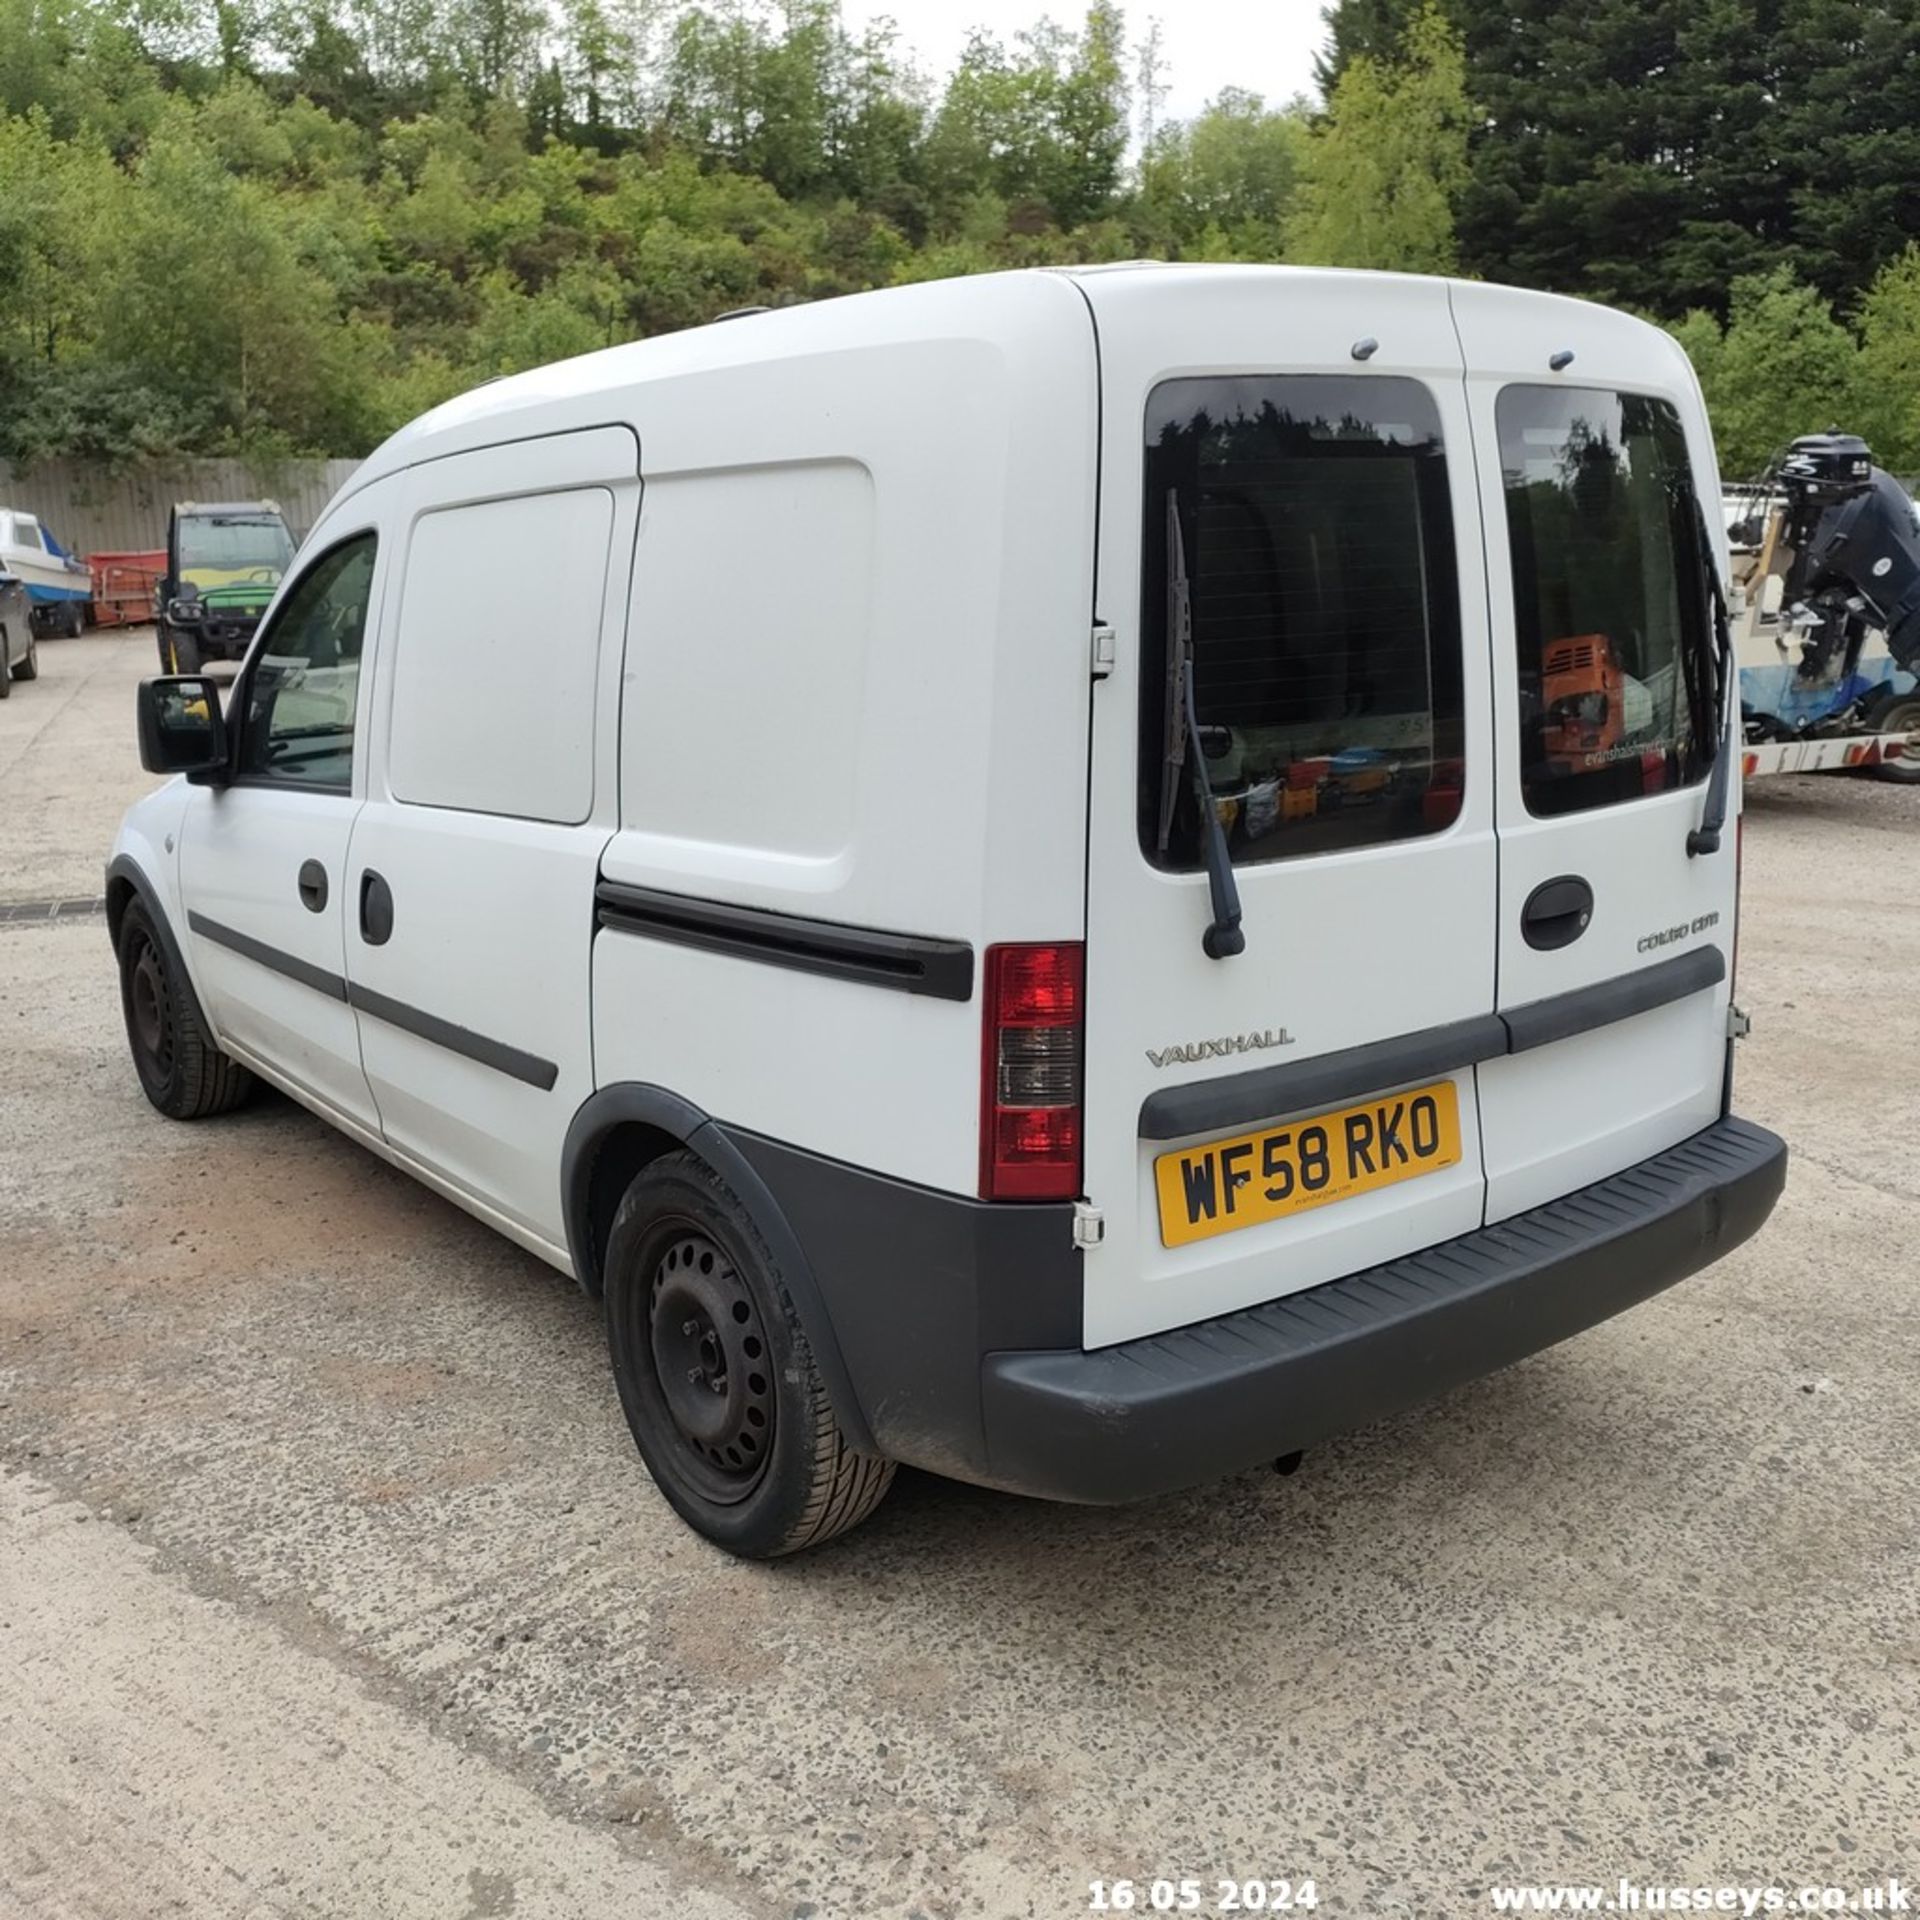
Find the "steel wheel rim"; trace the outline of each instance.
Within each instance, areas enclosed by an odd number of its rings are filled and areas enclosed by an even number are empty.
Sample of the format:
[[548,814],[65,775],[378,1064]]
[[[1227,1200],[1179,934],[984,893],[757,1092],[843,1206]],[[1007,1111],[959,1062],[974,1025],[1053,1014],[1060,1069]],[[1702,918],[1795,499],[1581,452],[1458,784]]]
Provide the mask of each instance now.
[[172,1064],[172,1027],[169,996],[163,964],[151,940],[136,935],[136,949],[128,975],[129,1022],[137,1050],[149,1061],[156,1075],[164,1079]]
[[765,1477],[773,1443],[776,1411],[772,1354],[758,1304],[739,1269],[713,1237],[688,1223],[673,1222],[656,1239],[645,1308],[647,1344],[682,1478],[704,1498],[726,1506],[745,1500]]

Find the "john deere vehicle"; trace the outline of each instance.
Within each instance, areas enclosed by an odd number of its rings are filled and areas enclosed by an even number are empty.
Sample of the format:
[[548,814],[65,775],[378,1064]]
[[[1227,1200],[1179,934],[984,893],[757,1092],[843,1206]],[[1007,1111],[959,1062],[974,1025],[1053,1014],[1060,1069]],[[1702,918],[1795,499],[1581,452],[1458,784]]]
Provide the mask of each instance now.
[[170,511],[166,573],[157,585],[155,610],[159,657],[163,674],[193,673],[207,661],[242,659],[258,624],[294,555],[295,543],[276,502],[178,503]]

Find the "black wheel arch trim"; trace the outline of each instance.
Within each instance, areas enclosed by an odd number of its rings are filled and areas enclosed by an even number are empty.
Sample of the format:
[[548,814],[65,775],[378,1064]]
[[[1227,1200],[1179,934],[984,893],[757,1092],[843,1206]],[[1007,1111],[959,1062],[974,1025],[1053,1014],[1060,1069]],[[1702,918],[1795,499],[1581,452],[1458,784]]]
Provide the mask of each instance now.
[[160,942],[168,964],[197,1019],[210,1034],[214,1030],[206,1018],[183,953],[155,885],[131,855],[123,853],[112,857],[105,871],[106,918],[110,942],[117,960],[125,907],[114,908],[116,884],[127,885],[144,908]]
[[593,1245],[591,1213],[592,1176],[599,1149],[616,1127],[643,1124],[672,1138],[706,1162],[727,1183],[774,1254],[846,1440],[859,1452],[880,1453],[857,1397],[824,1297],[796,1234],[767,1185],[720,1124],[698,1106],[663,1087],[643,1082],[617,1082],[598,1089],[580,1105],[569,1125],[561,1154],[561,1199],[568,1249],[577,1282],[590,1294],[599,1296],[603,1283]]

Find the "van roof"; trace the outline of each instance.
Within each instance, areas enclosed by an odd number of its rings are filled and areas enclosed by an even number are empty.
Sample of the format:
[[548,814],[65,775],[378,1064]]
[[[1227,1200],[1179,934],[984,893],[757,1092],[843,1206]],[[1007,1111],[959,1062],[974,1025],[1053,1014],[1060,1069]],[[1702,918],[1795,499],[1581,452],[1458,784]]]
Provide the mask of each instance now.
[[[820,353],[938,337],[1003,342],[1031,319],[1042,287],[1067,291],[1083,281],[1097,303],[1162,299],[1175,288],[1191,293],[1198,282],[1292,281],[1397,282],[1434,277],[1334,268],[1165,262],[1143,260],[968,276],[881,289],[779,309],[737,311],[714,322],[619,345],[484,383],[404,425],[368,457],[335,501],[395,471],[447,454],[516,437],[513,417],[541,410],[579,414],[583,402],[664,380]],[[1566,297],[1517,289],[1499,289],[1513,300],[1609,320],[1657,335],[1658,330],[1631,316]],[[556,421],[556,431],[586,419]]]

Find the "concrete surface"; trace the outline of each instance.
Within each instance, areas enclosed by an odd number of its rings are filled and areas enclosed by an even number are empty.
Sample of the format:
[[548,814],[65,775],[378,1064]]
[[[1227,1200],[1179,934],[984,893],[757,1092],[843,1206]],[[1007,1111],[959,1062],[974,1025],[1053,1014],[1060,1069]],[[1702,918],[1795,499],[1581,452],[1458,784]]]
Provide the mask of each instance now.
[[134,689],[141,675],[157,673],[159,665],[151,628],[39,643],[40,674],[32,684],[15,683],[10,698],[0,705],[0,810],[6,822],[0,837],[0,901],[99,894],[102,866],[121,814],[132,799],[158,783],[139,768],[134,729]]
[[[1491,1881],[1857,1882],[1920,1871],[1920,1320],[1915,1291],[1920,792],[1822,778],[1764,784],[1750,794],[1740,992],[1758,1028],[1742,1055],[1739,1106],[1795,1143],[1788,1195],[1761,1240],[1671,1294],[1496,1379],[1321,1449],[1292,1480],[1259,1475],[1119,1513],[1054,1509],[906,1475],[873,1523],[824,1552],[769,1569],[736,1565],[684,1532],[652,1489],[622,1427],[594,1308],[551,1272],[279,1100],[191,1128],[151,1112],[128,1065],[102,923],[0,926],[0,1915],[130,1915],[1080,1915],[1096,1877],[1313,1875],[1325,1914],[1480,1915]],[[0,709],[0,900],[93,889],[113,816],[138,788],[129,700],[151,644],[139,637],[43,646],[43,679]]]

